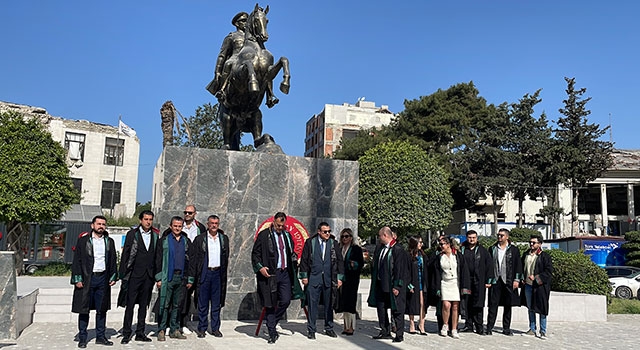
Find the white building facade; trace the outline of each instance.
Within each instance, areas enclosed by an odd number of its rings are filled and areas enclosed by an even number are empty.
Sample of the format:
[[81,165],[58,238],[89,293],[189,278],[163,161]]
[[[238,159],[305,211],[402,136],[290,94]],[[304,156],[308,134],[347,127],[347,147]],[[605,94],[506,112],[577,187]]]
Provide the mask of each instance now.
[[379,107],[375,106],[375,102],[360,100],[354,105],[346,103],[339,105],[325,104],[324,109],[318,114],[311,117],[306,124],[305,151],[304,156],[316,158],[332,157],[334,152],[339,149],[341,140],[345,139],[354,138],[360,129],[368,129],[374,127],[378,127],[389,124],[394,116],[385,104]]
[[55,141],[60,142],[67,151],[67,163],[74,186],[81,194],[81,200],[79,204],[88,205],[99,205],[104,213],[117,217],[129,217],[134,214],[136,207],[136,199],[138,176],[140,141],[133,133],[129,135],[119,132],[118,127],[81,120],[72,120],[51,116],[43,108],[0,102],[0,112],[7,111],[14,111],[27,116],[39,118],[49,131]]

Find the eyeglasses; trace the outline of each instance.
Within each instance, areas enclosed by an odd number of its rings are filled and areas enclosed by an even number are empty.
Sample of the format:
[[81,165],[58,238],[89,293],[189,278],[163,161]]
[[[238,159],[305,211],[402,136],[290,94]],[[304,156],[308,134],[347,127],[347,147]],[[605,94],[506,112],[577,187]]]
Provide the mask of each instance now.
[[529,244],[532,245],[538,244],[540,242],[534,241],[530,241]]
[[325,233],[325,234],[333,232],[330,230],[321,230],[321,232]]
[[183,211],[183,214],[186,215],[191,215],[195,213],[192,211]]
[[349,235],[343,235],[340,237],[344,239],[345,238],[351,238],[351,236]]

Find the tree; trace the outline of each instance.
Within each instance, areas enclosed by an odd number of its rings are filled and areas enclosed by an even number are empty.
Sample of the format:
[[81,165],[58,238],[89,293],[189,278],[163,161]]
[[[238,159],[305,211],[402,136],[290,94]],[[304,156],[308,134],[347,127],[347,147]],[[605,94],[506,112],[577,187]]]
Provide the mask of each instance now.
[[[219,118],[218,108],[218,104],[212,105],[208,102],[203,105],[197,107],[195,114],[182,121],[179,128],[174,135],[174,145],[180,146],[215,149],[220,149],[223,144],[223,135]],[[252,151],[254,146],[246,145],[241,145],[241,151]]]
[[17,113],[0,113],[0,194],[0,221],[5,222],[7,226],[8,248],[17,252],[18,269],[22,271],[22,244],[25,240],[24,224],[31,222],[44,222],[59,218],[63,213],[80,200],[80,193],[74,189],[66,162],[66,151],[60,144],[52,139],[51,135],[37,119],[25,117]]
[[625,233],[625,239],[627,242],[620,247],[626,250],[626,256],[625,254],[626,261],[626,265],[631,266],[640,267],[640,231],[632,231]]
[[341,139],[341,148],[334,152],[333,158],[338,159],[355,161],[364,155],[366,151],[374,147],[379,144],[396,139],[396,135],[390,127],[386,126],[382,126],[380,129],[376,128],[366,129],[360,130],[357,134],[355,138],[349,139]]
[[453,201],[449,192],[448,173],[431,157],[421,148],[406,141],[394,141],[380,144],[369,150],[360,158],[359,213],[359,224],[365,236],[373,234],[382,226],[386,225],[394,228],[400,237],[413,233],[421,233],[427,230],[436,230],[444,228],[451,221],[451,209]]
[[589,124],[587,118],[591,112],[584,107],[591,98],[583,98],[587,88],[575,89],[575,78],[564,78],[567,83],[566,92],[568,96],[563,102],[565,106],[558,111],[564,116],[557,120],[558,128],[555,132],[557,143],[557,161],[558,171],[563,182],[569,186],[572,192],[571,229],[571,235],[578,231],[578,191],[606,171],[613,163],[612,152],[613,146],[611,142],[599,140],[606,132],[609,127],[602,128],[597,124]]
[[537,90],[533,95],[526,94],[516,103],[510,105],[510,116],[508,148],[515,158],[512,174],[514,182],[509,190],[518,201],[519,216],[518,221],[518,227],[522,227],[524,221],[523,204],[527,197],[535,201],[537,197],[541,197],[548,193],[554,193],[546,189],[556,188],[560,181],[554,171],[553,164],[554,162],[552,152],[553,147],[552,132],[544,113],[538,118],[533,117],[534,108],[541,100],[539,96],[541,90]]

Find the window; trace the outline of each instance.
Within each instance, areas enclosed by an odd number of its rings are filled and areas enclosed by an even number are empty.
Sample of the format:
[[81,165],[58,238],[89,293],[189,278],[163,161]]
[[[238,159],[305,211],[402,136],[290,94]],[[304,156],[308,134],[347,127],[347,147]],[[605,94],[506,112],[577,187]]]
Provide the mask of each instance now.
[[120,203],[121,191],[121,182],[106,181],[102,181],[101,206],[103,208],[109,209],[113,209],[116,204]]
[[83,134],[69,132],[65,132],[65,139],[64,146],[68,153],[69,159],[76,161],[84,161],[85,135]]
[[120,139],[112,138],[107,137],[105,142],[104,165],[114,165],[121,166],[123,165],[124,149],[124,139]]
[[358,133],[358,130],[355,130],[343,129],[343,133],[342,140],[355,139]]
[[[71,178],[73,185],[74,189],[81,195],[82,195],[82,179],[78,178]],[[80,198],[79,201],[75,204],[79,204],[80,202]]]

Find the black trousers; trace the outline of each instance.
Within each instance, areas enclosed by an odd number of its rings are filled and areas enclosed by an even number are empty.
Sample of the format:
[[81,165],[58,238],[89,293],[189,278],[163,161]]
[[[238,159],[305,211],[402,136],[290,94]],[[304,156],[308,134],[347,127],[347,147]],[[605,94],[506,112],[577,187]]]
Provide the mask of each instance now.
[[465,304],[467,316],[466,318],[465,327],[473,329],[477,331],[483,330],[482,323],[483,325],[484,307],[474,307],[473,305],[475,301],[471,295],[465,295],[463,298],[463,303]]
[[[390,322],[387,310],[391,308],[391,298],[395,297],[391,292],[383,292],[380,287],[376,287],[376,306],[379,324],[382,334],[390,334]],[[404,313],[398,312],[392,309],[391,310],[391,314],[396,330],[396,336],[399,338],[403,338],[404,328]]]
[[487,323],[487,330],[492,330],[495,325],[498,307],[502,303],[504,306],[502,323],[503,325],[503,331],[511,330],[510,329],[512,311],[511,300],[511,293],[510,289],[513,286],[507,286],[501,278],[498,278],[497,283],[491,287],[489,295],[489,305]]
[[155,282],[152,278],[147,276],[140,278],[132,278],[129,282],[129,288],[127,292],[127,305],[125,309],[122,334],[124,338],[132,335],[132,322],[134,310],[134,306],[138,304],[137,324],[135,333],[140,336],[145,335],[146,315],[147,309]]
[[284,316],[291,301],[292,293],[291,281],[287,270],[276,269],[276,275],[270,278],[277,278],[277,292],[278,294],[277,307],[266,308],[266,320],[267,326],[270,336],[274,336],[277,334],[276,329],[277,324]]

